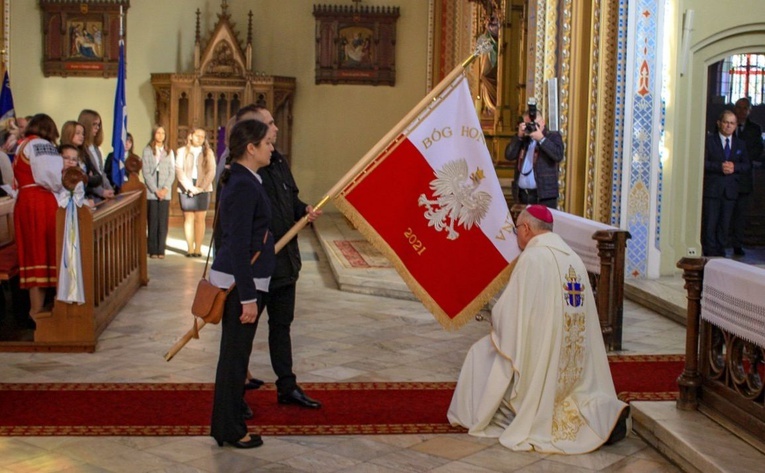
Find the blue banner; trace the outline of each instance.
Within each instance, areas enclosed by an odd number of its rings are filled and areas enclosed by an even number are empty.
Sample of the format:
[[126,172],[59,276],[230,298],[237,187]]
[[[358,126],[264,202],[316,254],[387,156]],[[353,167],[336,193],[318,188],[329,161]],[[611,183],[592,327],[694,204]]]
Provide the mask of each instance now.
[[10,117],[15,117],[14,105],[13,98],[10,86],[9,75],[6,70],[3,80],[2,89],[0,92],[0,122]]
[[125,179],[125,156],[127,132],[127,114],[125,94],[125,76],[124,40],[120,40],[119,45],[119,55],[118,78],[117,87],[115,95],[114,114],[114,125],[112,139],[113,154],[111,159],[115,160],[111,164],[112,181],[117,188],[121,187]]

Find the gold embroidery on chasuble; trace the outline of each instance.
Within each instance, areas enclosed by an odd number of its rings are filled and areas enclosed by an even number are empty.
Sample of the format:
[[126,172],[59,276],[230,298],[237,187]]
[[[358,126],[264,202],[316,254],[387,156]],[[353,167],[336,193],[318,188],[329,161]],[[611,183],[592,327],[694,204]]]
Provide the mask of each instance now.
[[562,343],[559,359],[558,370],[558,379],[556,391],[552,427],[552,441],[570,440],[575,440],[584,421],[577,408],[571,400],[570,396],[583,371],[584,364],[585,314],[582,309],[583,301],[584,285],[580,283],[581,277],[577,275],[573,267],[570,267],[566,277],[566,284],[563,285],[565,302],[568,307],[579,308],[577,312],[564,312]]

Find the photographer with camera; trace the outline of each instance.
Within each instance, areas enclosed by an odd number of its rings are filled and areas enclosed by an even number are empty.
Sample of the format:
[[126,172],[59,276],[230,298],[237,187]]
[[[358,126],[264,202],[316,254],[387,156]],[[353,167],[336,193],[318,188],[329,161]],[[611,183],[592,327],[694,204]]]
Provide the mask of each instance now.
[[512,187],[513,196],[516,203],[529,204],[541,204],[553,209],[557,208],[558,192],[558,164],[564,159],[564,145],[560,133],[546,129],[544,119],[536,107],[536,101],[533,97],[528,100],[528,110],[523,114],[523,118],[518,127],[518,136],[512,139],[505,151],[505,158],[510,161],[517,160]]

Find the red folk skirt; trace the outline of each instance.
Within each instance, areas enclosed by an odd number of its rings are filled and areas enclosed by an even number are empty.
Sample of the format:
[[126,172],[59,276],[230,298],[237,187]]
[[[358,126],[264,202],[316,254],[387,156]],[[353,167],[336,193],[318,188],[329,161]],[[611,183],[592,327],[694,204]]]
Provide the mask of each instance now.
[[56,214],[58,206],[54,193],[38,185],[20,188],[14,210],[14,218],[15,236],[19,259],[20,287],[27,289],[31,287],[55,287],[57,283],[56,238]]

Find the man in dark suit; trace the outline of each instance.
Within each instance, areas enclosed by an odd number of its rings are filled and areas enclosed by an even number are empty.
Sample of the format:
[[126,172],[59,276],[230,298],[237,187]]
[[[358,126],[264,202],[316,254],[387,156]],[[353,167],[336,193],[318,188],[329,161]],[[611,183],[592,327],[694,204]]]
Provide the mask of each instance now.
[[[762,129],[760,125],[749,119],[752,104],[748,98],[741,98],[735,103],[734,112],[737,118],[737,127],[734,135],[744,142],[750,162],[762,161],[763,149]],[[744,256],[743,243],[744,232],[747,222],[747,215],[750,205],[754,177],[751,169],[741,174],[739,185],[739,195],[733,211],[731,230],[731,243],[735,256]]]
[[726,110],[720,116],[717,122],[718,132],[707,135],[705,148],[702,223],[702,248],[705,256],[725,256],[725,245],[735,203],[738,197],[741,176],[748,172],[751,168],[744,142],[733,135],[738,121],[733,111]]
[[[296,286],[302,264],[296,236],[276,255],[276,267],[270,281],[268,293],[264,300],[268,315],[269,337],[269,351],[272,367],[277,377],[277,402],[281,404],[289,404],[312,409],[322,408],[321,402],[308,396],[297,383],[293,367],[291,332],[291,325],[294,320],[295,312]],[[259,169],[258,174],[271,203],[272,217],[270,228],[277,242],[291,229],[294,224],[305,215],[311,223],[323,213],[299,199],[299,190],[286,160],[278,151],[273,150],[269,165]],[[269,131],[268,137],[271,143],[276,143],[278,128],[270,111],[259,105],[251,104],[240,109],[236,116],[237,120],[255,119],[268,125]]]

